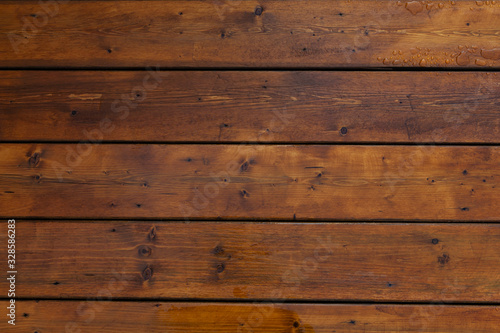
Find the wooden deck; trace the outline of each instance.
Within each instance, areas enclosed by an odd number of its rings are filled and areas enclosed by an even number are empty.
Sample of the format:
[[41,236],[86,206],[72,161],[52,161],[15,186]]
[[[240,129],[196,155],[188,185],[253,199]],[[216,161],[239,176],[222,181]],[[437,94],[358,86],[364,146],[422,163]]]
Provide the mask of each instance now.
[[[500,1],[289,0],[139,1],[18,1],[0,1],[0,209],[3,277],[0,281],[1,332],[57,333],[86,332],[211,332],[236,333],[419,332],[490,333],[500,331],[500,6]],[[15,265],[8,267],[8,244],[12,244],[11,219],[15,219]],[[9,319],[11,299],[15,299],[15,327]]]

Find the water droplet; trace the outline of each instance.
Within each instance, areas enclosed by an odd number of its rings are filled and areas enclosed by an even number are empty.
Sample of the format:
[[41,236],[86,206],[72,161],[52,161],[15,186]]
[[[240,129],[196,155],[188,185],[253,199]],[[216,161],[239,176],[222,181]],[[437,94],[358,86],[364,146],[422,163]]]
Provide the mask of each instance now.
[[469,56],[466,51],[462,51],[456,58],[456,61],[458,65],[463,66],[468,65],[470,61]]
[[443,8],[444,7],[444,3],[439,3],[438,6],[439,8]]
[[423,5],[421,2],[417,1],[410,1],[412,2],[407,2],[405,8],[409,11],[414,15],[415,15],[422,11],[423,9]]
[[484,49],[482,49],[481,52],[482,57],[492,60],[499,60],[500,58],[500,48],[495,48],[490,50]]
[[393,61],[393,64],[396,65],[400,65],[401,64],[401,60],[396,59],[396,60]]
[[427,64],[427,63],[426,59],[422,59],[419,64],[421,67],[425,67]]
[[390,59],[386,58],[383,60],[383,64],[387,65],[391,63]]
[[446,64],[449,64],[450,62],[449,58],[448,60],[447,58],[445,61]]
[[488,63],[485,60],[481,59],[476,59],[475,62],[476,65],[480,66],[484,66]]

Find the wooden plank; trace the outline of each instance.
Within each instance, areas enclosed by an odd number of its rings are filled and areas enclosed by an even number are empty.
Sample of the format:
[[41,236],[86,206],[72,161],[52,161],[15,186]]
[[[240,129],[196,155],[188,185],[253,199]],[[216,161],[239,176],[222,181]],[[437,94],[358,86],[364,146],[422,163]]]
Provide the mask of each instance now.
[[500,148],[489,146],[357,146],[301,145],[295,146],[277,145],[166,145],[88,144],[5,144],[0,146],[0,210],[3,217],[111,218],[223,218],[373,220],[424,220],[499,221],[500,213],[498,181],[500,177]]
[[[459,333],[465,332],[486,333],[495,332],[500,322],[500,308],[493,306],[390,305],[328,305],[306,304],[243,304],[209,303],[92,302],[65,301],[17,301],[19,314],[16,323],[16,331],[41,332],[134,332],[188,332],[192,333],[221,332],[237,332],[274,333],[289,332],[320,333],[343,332],[389,333],[404,332]],[[12,329],[3,319],[0,323],[1,331],[8,331]],[[0,301],[2,308],[7,305],[7,301]]]
[[500,2],[447,1],[422,4],[417,1],[399,2],[388,0],[329,1],[311,0],[305,4],[301,1],[208,1],[62,1],[57,5],[41,5],[36,1],[3,1],[0,16],[0,67],[142,67],[154,65],[170,67],[282,67],[307,68],[383,67],[403,67],[498,68],[500,63],[499,38],[497,32],[500,28]]
[[[497,246],[500,240],[500,226],[493,224],[356,224],[277,223],[195,222],[191,223],[171,222],[122,222],[18,221],[16,230],[18,255],[17,297],[30,298],[87,298],[102,293],[114,299],[127,298],[153,299],[164,298],[189,299],[230,299],[356,301],[500,302],[500,291],[498,277],[500,273],[500,254]],[[4,290],[8,290],[7,280],[2,279],[0,285]]]
[[496,73],[460,72],[447,73],[413,72],[402,74],[398,72],[229,72],[189,72],[168,71],[112,72],[9,71],[0,73],[0,141],[78,141],[82,140],[156,142],[395,142],[500,143],[500,112],[497,105],[500,81]]

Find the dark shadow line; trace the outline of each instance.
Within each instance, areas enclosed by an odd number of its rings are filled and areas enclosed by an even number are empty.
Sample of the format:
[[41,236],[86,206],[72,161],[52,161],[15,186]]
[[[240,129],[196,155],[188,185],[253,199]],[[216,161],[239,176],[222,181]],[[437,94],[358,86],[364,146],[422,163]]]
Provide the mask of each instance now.
[[[378,301],[361,299],[357,300],[337,300],[333,299],[329,300],[313,300],[291,299],[263,299],[259,298],[245,299],[231,299],[219,298],[215,299],[203,298],[144,298],[118,297],[111,300],[96,300],[92,297],[55,298],[53,297],[16,297],[16,301],[58,301],[62,302],[79,301],[89,301],[94,302],[98,301],[105,302],[136,302],[153,303],[164,302],[187,303],[221,303],[225,303],[249,305],[255,306],[257,302],[265,304],[273,303],[274,304],[309,304],[334,305],[338,304],[353,305],[392,305],[407,306],[416,305],[439,306],[500,306],[499,302],[449,301]],[[0,297],[0,300],[9,300],[8,298]]]
[[14,219],[18,222],[44,221],[51,222],[84,222],[88,223],[105,222],[128,222],[132,223],[139,222],[167,222],[190,223],[204,222],[239,223],[249,222],[260,223],[268,223],[283,224],[288,223],[307,224],[311,223],[324,224],[340,224],[344,223],[349,224],[406,224],[410,223],[415,224],[471,224],[475,225],[488,224],[494,225],[500,224],[500,220],[493,220],[489,221],[479,220],[453,220],[409,219],[345,219],[313,218],[299,218],[295,219],[279,218],[215,218],[211,217],[191,218],[187,220],[182,217],[164,218],[134,217],[130,218],[126,217],[63,217],[31,216],[0,216],[0,220]]
[[482,68],[438,67],[419,68],[415,67],[323,67],[240,67],[236,66],[218,67],[184,67],[180,66],[174,67],[157,67],[153,64],[146,66],[116,67],[96,66],[81,67],[75,66],[62,66],[58,67],[52,66],[22,66],[10,67],[0,66],[0,71],[102,71],[107,71],[111,72],[116,71],[144,71],[148,68],[152,68],[156,70],[165,71],[257,71],[261,72],[302,71],[315,71],[348,72],[352,71],[367,72],[389,71],[396,72],[500,72],[500,68]]
[[302,146],[306,145],[311,146],[427,146],[448,146],[457,147],[462,146],[467,147],[500,146],[500,142],[436,142],[387,142],[373,141],[369,142],[363,141],[358,141],[342,142],[336,141],[332,142],[322,141],[272,141],[267,142],[257,141],[229,141],[225,142],[221,141],[151,141],[129,140],[107,140],[99,141],[75,140],[0,140],[0,144],[82,144],[105,145],[136,145],[140,144],[147,145],[211,145],[246,145],[277,146]]

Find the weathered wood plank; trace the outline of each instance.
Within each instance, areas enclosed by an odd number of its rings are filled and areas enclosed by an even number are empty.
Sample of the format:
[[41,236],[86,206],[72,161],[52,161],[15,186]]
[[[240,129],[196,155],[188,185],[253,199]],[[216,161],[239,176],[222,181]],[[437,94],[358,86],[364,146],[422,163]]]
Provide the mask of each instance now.
[[500,3],[477,1],[448,1],[424,3],[416,1],[400,2],[389,0],[330,1],[312,0],[306,4],[302,1],[60,1],[58,5],[41,6],[37,1],[3,1],[0,16],[0,67],[88,67],[142,67],[150,65],[196,67],[319,67],[323,68],[346,67],[371,67],[390,66],[498,68],[500,63],[499,37],[497,32],[500,28]]
[[77,141],[81,140],[155,142],[380,142],[500,143],[500,112],[497,104],[500,93],[500,80],[496,73],[455,72],[451,73],[412,72],[403,74],[398,72],[181,72],[174,71],[162,72],[86,72],[7,71],[0,74],[0,141]]
[[3,217],[116,218],[221,218],[374,220],[425,220],[500,221],[499,190],[497,186],[500,175],[500,148],[491,146],[417,146],[241,145],[143,145],[111,144],[95,145],[89,144],[5,144],[0,146],[0,210]]
[[[500,239],[500,226],[495,224],[413,224],[281,223],[191,222],[80,222],[18,221],[16,227],[18,256],[17,296],[27,298],[89,298],[102,294],[114,299],[125,298],[155,299],[162,298],[217,299],[310,300],[468,302],[500,302],[500,254],[498,250]],[[4,290],[8,290],[7,280],[2,279],[0,285]]]
[[[216,303],[169,303],[131,302],[23,301],[17,301],[19,314],[26,312],[26,316],[19,315],[16,321],[16,331],[41,332],[138,332],[188,332],[192,333],[221,332],[227,333],[238,332],[273,333],[289,332],[320,333],[343,332],[389,333],[406,332],[459,333],[465,332],[488,333],[496,331],[500,322],[500,308],[493,306],[385,305],[327,305],[305,304],[238,304]],[[2,331],[12,330],[4,319],[0,324]],[[7,305],[7,301],[0,301],[2,308]]]

